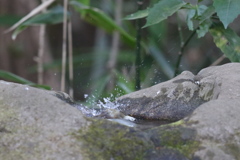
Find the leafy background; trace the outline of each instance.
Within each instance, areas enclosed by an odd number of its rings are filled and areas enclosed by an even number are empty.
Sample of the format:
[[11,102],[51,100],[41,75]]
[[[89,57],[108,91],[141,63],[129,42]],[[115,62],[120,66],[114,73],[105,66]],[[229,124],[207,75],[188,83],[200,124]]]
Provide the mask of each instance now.
[[[87,0],[69,0],[69,10],[67,14],[68,19],[72,21],[74,81],[73,79],[74,99],[84,101],[95,101],[104,97],[112,95],[112,97],[118,96],[135,91],[135,86],[136,46],[137,24],[141,24],[141,72],[140,77],[142,89],[167,80],[184,70],[189,70],[194,73],[196,73],[203,68],[211,65],[227,63],[231,61],[235,62],[239,62],[240,45],[239,34],[240,30],[239,25],[240,0],[231,0],[227,1],[223,0],[170,0],[162,0],[144,1],[142,9],[138,11],[139,7],[137,1],[117,0],[116,1],[106,0],[93,1]],[[56,1],[49,6],[45,12],[41,12],[29,18],[13,28],[11,32],[0,37],[0,63],[0,75],[1,79],[30,85],[48,89],[52,88],[56,90],[60,90],[60,83],[62,52],[62,35],[63,9],[63,2]],[[18,22],[36,8],[42,5],[39,1],[32,1],[33,5],[25,7],[26,11],[21,11],[19,3],[24,0],[14,0],[10,3],[2,1],[0,12],[0,32],[2,33]],[[43,61],[44,75],[44,82],[40,85],[37,84],[37,67],[36,58],[39,45],[31,43],[38,41],[39,35],[39,26],[43,24],[47,26],[45,41],[45,60]],[[68,93],[71,82],[68,77],[69,73],[68,69],[65,77],[67,84],[64,91]],[[112,62],[111,57],[113,53],[113,47],[117,53],[116,61],[110,68],[108,64]],[[119,32],[118,48],[114,47],[114,33]],[[118,22],[116,16],[120,17],[120,22]],[[118,4],[122,2],[122,7]],[[9,40],[12,38],[16,40]]]

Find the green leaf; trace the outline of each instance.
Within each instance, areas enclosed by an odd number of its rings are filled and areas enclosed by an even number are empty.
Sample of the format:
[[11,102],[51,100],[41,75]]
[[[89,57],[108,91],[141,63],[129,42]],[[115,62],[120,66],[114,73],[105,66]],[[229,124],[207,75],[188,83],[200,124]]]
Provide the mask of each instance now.
[[0,25],[6,26],[10,26],[15,24],[15,23],[21,19],[21,17],[16,15],[0,15]]
[[[90,0],[77,0],[77,3],[78,1],[81,5],[82,4],[86,6],[89,6],[90,4]],[[81,17],[84,18],[86,14],[86,12],[84,10],[79,12],[81,12]]]
[[202,14],[200,18],[199,23],[201,23],[208,19],[210,19],[210,18],[215,12],[215,8],[213,6],[209,6]]
[[12,39],[15,40],[18,35],[19,34],[28,27],[26,26],[21,26],[23,25],[20,26],[14,30],[13,34],[12,35]]
[[193,8],[189,9],[187,19],[187,23],[189,30],[191,30],[193,31],[195,27],[194,28],[194,24],[198,26],[197,33],[198,34],[198,38],[204,37],[207,32],[208,32],[210,27],[212,23],[211,24],[210,18],[215,12],[215,10],[213,6],[208,7],[204,5],[199,5],[201,6],[196,5],[191,7]]
[[49,90],[51,90],[51,87],[46,85],[32,84],[28,84],[28,85],[33,87],[38,88]]
[[193,23],[193,17],[195,16],[196,12],[196,10],[194,9],[190,9],[188,12],[187,19],[187,23],[189,30],[192,30],[190,31],[194,30]]
[[90,0],[77,0],[78,2],[83,4],[89,6],[90,2]]
[[135,83],[134,81],[128,80],[129,81],[125,80],[129,78],[125,78],[125,76],[119,72],[115,71],[115,73],[117,80],[117,86],[125,92],[125,94],[133,92],[135,89],[134,85]]
[[222,22],[225,28],[226,29],[229,24],[240,14],[240,0],[214,0],[213,6],[215,7],[217,14],[219,18]]
[[[204,21],[200,19],[202,19],[206,20],[208,16],[209,19],[208,15],[206,15],[206,11],[208,11],[208,7],[204,5],[195,5],[197,6],[193,6],[192,9],[189,9],[187,19],[187,23],[189,30],[193,31],[195,27],[194,26],[194,22],[198,24],[200,24],[200,20],[202,22]],[[203,16],[204,14],[204,18]]]
[[146,10],[141,10],[136,12],[136,13],[131,14],[125,17],[124,20],[133,20],[142,18],[147,17],[149,13],[149,9],[144,9]]
[[208,7],[204,5],[200,5],[198,6],[197,7],[197,16],[201,16],[208,8]]
[[54,24],[61,23],[63,20],[63,10],[62,6],[59,6],[59,5],[49,10],[45,13],[42,13],[31,18],[27,20],[18,26],[15,30],[12,35],[12,39],[16,39],[16,38],[20,32],[21,33],[24,30],[29,26],[35,25],[46,24]]
[[233,31],[230,28],[224,29],[225,28],[221,25],[215,25],[217,26],[213,26],[210,30],[210,34],[211,33],[214,39],[214,41],[217,47],[221,49],[221,50],[225,55],[227,57],[233,62],[240,62],[240,37]]
[[13,81],[17,83],[26,84],[34,84],[34,83],[23,78],[12,73],[6,71],[0,70],[0,77],[10,81]]
[[80,3],[76,1],[71,1],[70,3],[75,9],[77,11],[81,14],[82,11],[85,11],[86,15],[82,18],[88,22],[105,30],[106,31],[111,33],[115,31],[119,31],[120,35],[124,42],[129,45],[133,47],[135,46],[135,39],[131,36],[114,22],[110,17],[100,10],[96,8],[87,6]]
[[6,71],[0,70],[0,77],[6,80],[11,81],[22,84],[24,84],[38,88],[42,88],[44,89],[51,90],[51,87],[44,85],[42,85],[36,84],[30,81],[23,78],[12,73]]
[[25,16],[22,18],[7,30],[3,33],[7,33],[14,30],[18,27],[24,22],[29,19],[43,11],[55,1],[56,0],[47,0],[49,1],[45,1],[35,8],[29,13]]
[[196,31],[198,35],[198,38],[204,37],[207,32],[208,32],[211,25],[212,24],[211,21],[205,21],[199,25],[199,29],[196,30],[198,31]]
[[33,25],[46,24],[55,24],[62,23],[63,21],[63,7],[58,5],[58,6],[55,7],[49,10],[45,13],[44,13],[37,15],[30,19],[24,22],[22,25],[27,26]]
[[149,9],[149,14],[147,18],[147,23],[142,27],[147,27],[158,23],[164,20],[168,17],[175,13],[177,11],[183,6],[186,4],[186,3],[181,0],[162,0],[153,6],[153,8]]

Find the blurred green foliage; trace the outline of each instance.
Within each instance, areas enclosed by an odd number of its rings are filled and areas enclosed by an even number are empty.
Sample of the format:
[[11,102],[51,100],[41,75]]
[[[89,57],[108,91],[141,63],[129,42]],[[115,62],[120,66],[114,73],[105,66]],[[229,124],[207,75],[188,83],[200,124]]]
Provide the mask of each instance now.
[[[240,2],[233,1],[234,5],[228,1],[215,0],[214,3],[210,0],[199,1],[195,4],[188,3],[182,0],[161,0],[147,1],[144,7],[147,9],[136,12],[137,6],[136,1],[124,1],[123,16],[122,26],[117,25],[113,17],[114,11],[117,6],[115,1],[105,0],[94,1],[86,0],[70,0],[69,4],[72,8],[69,12],[69,20],[74,15],[78,14],[80,19],[95,26],[97,30],[103,29],[106,33],[99,37],[95,34],[95,41],[92,47],[80,46],[83,48],[74,48],[74,87],[76,99],[83,99],[83,94],[94,95],[90,97],[95,101],[104,97],[112,95],[117,97],[134,91],[134,78],[135,44],[136,28],[133,20],[143,18],[146,23],[142,31],[142,45],[144,49],[141,54],[142,59],[141,64],[141,82],[142,88],[151,86],[169,79],[173,77],[178,54],[181,48],[183,42],[180,37],[182,33],[183,38],[188,37],[195,30],[199,39],[194,35],[185,50],[188,54],[181,62],[180,70],[190,70],[196,73],[202,68],[208,66],[218,58],[222,53],[216,54],[217,49],[212,47],[208,49],[205,47],[209,45],[209,38],[205,38],[211,34],[217,47],[232,61],[239,61],[239,38],[235,31],[226,28],[236,17],[240,11],[236,9]],[[63,11],[61,5],[56,3],[45,12],[32,17],[18,26],[13,35],[17,36],[20,33],[26,28],[33,25],[46,24],[48,25],[53,24],[62,23]],[[117,64],[112,73],[110,73],[106,65],[108,61],[111,45],[111,36],[115,31],[119,32],[122,44],[120,47],[117,59]],[[14,22],[19,21],[19,17],[15,16],[11,17],[4,15],[0,15],[0,25],[12,25]],[[44,69],[47,70],[52,68],[61,69],[61,59],[55,59],[51,64],[44,64]],[[114,88],[109,90],[108,86],[111,80],[114,84]],[[29,68],[29,72],[36,72],[36,66]],[[26,84],[29,82],[13,79],[13,81]],[[225,16],[223,14],[234,12],[230,19],[228,14]],[[197,57],[195,61],[191,62],[191,56]],[[190,52],[202,53],[198,56],[194,55]],[[6,73],[0,75],[7,80]],[[80,32],[79,37],[82,37]],[[229,6],[229,8],[224,7]]]
[[[214,42],[216,43],[216,46],[220,48],[227,58],[228,57],[231,61],[240,62],[239,38],[237,34],[232,31],[231,29],[227,28],[229,24],[233,22],[233,21],[240,13],[239,6],[240,8],[240,1],[234,0],[235,1],[230,1],[216,0],[208,5],[204,5],[197,3],[195,6],[182,0],[161,0],[156,3],[153,7],[140,12],[149,14],[145,14],[147,21],[144,27],[152,26],[168,18],[168,17],[182,9],[185,9],[187,13],[187,17],[186,22],[188,27],[190,31],[196,30],[199,38],[203,37],[211,29],[211,33],[214,38]],[[131,18],[131,14],[125,18],[131,20],[140,18],[144,18],[139,16],[139,12],[134,14],[136,18]],[[202,3],[202,0],[197,1]],[[213,14],[217,13],[217,15]],[[222,24],[224,27],[223,29]]]

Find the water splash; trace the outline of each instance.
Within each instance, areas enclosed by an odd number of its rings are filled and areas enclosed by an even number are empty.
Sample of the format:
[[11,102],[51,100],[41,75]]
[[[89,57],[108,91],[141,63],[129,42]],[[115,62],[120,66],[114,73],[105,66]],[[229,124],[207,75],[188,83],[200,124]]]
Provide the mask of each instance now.
[[75,105],[75,107],[79,109],[83,114],[89,117],[96,117],[102,114],[105,110],[110,109],[115,109],[120,105],[117,105],[113,102],[111,102],[111,99],[115,99],[112,94],[110,97],[105,98],[104,97],[102,101],[100,100],[97,102],[95,101],[96,97],[94,95],[90,96],[88,94],[84,94],[84,98],[88,100],[85,101],[92,107],[83,106],[85,105],[79,104]]
[[82,113],[88,117],[95,117],[101,114],[101,110],[93,109],[90,108],[82,105],[76,105],[76,108],[80,110]]
[[[115,102],[114,103],[115,98],[112,94],[110,97],[104,98],[103,98],[102,102],[100,99],[98,102],[92,101],[92,99],[91,98],[95,99],[94,95],[93,97],[88,97],[88,102],[90,102],[90,106],[94,106],[94,108],[87,107],[81,104],[76,106],[83,114],[89,117],[95,117],[109,119],[124,119],[128,121],[135,121],[135,118],[131,117],[132,116],[124,115],[118,108],[122,105]],[[114,101],[111,101],[112,100]]]

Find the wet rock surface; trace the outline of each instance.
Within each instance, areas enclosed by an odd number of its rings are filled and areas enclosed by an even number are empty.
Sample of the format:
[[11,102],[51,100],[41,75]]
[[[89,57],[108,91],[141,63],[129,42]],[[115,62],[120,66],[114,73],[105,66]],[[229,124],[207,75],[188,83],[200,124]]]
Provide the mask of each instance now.
[[[190,107],[191,111],[177,118],[182,120],[171,123],[160,125],[154,125],[154,127],[141,129],[136,125],[124,125],[115,119],[110,120],[85,117],[78,109],[68,104],[74,104],[70,98],[65,94],[42,90],[23,85],[0,81],[0,158],[5,160],[20,159],[26,160],[31,159],[62,159],[66,160],[75,159],[118,159],[175,160],[238,160],[240,156],[240,106],[240,63],[231,63],[222,66],[206,68],[199,72],[197,81],[190,72],[186,72],[171,80],[145,90],[144,92],[139,91],[119,98],[118,101],[126,99],[130,100],[133,99],[156,98],[156,94],[161,88],[166,88],[166,92],[160,92],[157,95],[165,95],[169,101],[179,100],[185,111]],[[126,109],[131,108],[123,103],[119,106],[124,114],[128,114]],[[172,111],[170,106],[174,103],[173,102],[164,105],[168,114]],[[195,97],[199,97],[200,100],[195,101]],[[145,106],[152,103],[145,103]],[[168,118],[171,116],[163,116]]]

